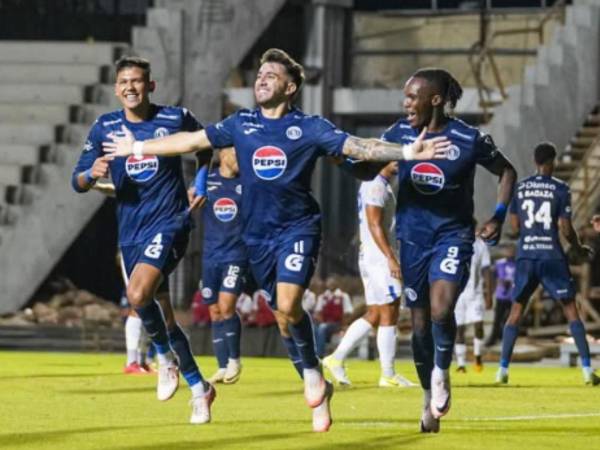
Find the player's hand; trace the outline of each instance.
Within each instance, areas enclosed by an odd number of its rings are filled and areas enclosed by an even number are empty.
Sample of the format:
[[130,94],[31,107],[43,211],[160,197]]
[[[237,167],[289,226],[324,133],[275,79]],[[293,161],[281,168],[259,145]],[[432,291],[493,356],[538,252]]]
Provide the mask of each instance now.
[[595,232],[600,233],[600,214],[594,214],[590,222]]
[[448,149],[452,143],[444,136],[437,137],[425,140],[425,135],[427,131],[427,127],[424,127],[421,133],[412,145],[413,151],[414,152],[413,157],[416,160],[443,159],[447,158]]
[[398,262],[395,257],[391,257],[387,260],[391,276],[399,280],[402,280],[401,271],[400,266]]
[[123,125],[121,128],[122,135],[118,135],[114,133],[110,133],[107,135],[112,141],[106,141],[102,143],[103,149],[104,152],[115,157],[125,157],[133,154],[133,144],[135,141],[133,134]]
[[497,245],[500,239],[502,229],[502,225],[498,219],[492,218],[483,225],[480,230],[478,236],[482,238],[488,245],[493,246]]
[[108,177],[109,173],[109,163],[113,158],[110,156],[106,155],[96,159],[93,164],[91,170],[90,175],[95,179],[104,178]]

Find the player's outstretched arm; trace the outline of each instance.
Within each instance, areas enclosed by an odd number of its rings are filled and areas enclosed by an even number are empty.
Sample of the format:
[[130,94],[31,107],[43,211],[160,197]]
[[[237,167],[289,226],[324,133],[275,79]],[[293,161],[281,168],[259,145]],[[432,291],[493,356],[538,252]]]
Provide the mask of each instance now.
[[511,163],[502,153],[499,152],[491,163],[485,166],[488,171],[500,177],[496,208],[492,218],[485,223],[481,229],[480,236],[491,245],[496,245],[499,241],[505,217],[508,209],[508,205],[511,201],[517,177],[516,171]]
[[114,157],[122,157],[133,155],[140,157],[144,155],[173,156],[207,150],[211,148],[211,144],[204,129],[192,132],[181,132],[161,138],[144,141],[136,141],[132,133],[123,125],[122,130],[123,135],[118,136],[113,133],[108,136],[112,140],[102,143],[104,152]]
[[352,158],[369,161],[382,161],[387,162],[401,160],[413,160],[446,159],[447,155],[447,148],[451,145],[446,137],[438,137],[425,140],[424,138],[427,130],[426,126],[414,143],[404,145],[387,142],[379,139],[369,138],[361,138],[353,136],[348,137],[345,142],[343,148],[343,154]]

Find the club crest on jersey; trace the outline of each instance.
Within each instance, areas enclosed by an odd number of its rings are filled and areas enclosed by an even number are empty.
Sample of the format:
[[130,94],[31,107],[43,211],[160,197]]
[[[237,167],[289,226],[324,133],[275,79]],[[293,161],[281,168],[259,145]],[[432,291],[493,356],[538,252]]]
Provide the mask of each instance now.
[[271,146],[264,146],[256,150],[253,155],[252,162],[253,170],[258,178],[269,181],[280,177],[285,171],[287,164],[287,157],[283,150],[277,147]]
[[286,133],[287,138],[291,140],[297,140],[301,138],[303,133],[302,132],[301,128],[297,126],[291,126],[287,128]]
[[447,159],[452,161],[457,160],[460,156],[460,150],[458,146],[454,145],[450,145],[447,149],[446,154]]
[[127,175],[134,181],[140,183],[146,182],[154,177],[158,171],[159,167],[159,161],[157,156],[145,156],[139,159],[132,155],[127,158],[125,165]]
[[435,164],[424,162],[425,163],[420,163],[414,166],[411,171],[411,177],[413,185],[417,191],[423,194],[428,195],[436,194],[443,189],[445,182],[445,177],[443,171]]
[[169,135],[169,132],[167,128],[163,127],[158,127],[154,132],[154,136],[155,138],[159,138],[164,137]]
[[233,220],[237,215],[238,209],[237,205],[235,201],[229,198],[224,197],[218,199],[213,206],[213,211],[217,219],[223,222],[229,222]]

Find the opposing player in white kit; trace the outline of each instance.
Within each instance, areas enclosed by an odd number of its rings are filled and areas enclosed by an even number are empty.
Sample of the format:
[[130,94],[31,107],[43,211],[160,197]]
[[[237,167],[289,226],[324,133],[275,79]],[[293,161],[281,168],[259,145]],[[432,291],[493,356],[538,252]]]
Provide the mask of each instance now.
[[457,325],[457,334],[455,348],[457,363],[457,372],[466,373],[466,354],[467,350],[465,336],[466,325],[474,324],[475,332],[473,342],[473,350],[475,358],[475,364],[474,368],[476,372],[481,372],[483,368],[481,353],[483,346],[483,338],[484,334],[483,325],[484,311],[492,306],[490,270],[491,260],[487,246],[481,238],[477,237],[473,244],[473,254],[471,259],[470,274],[466,287],[458,298],[455,310],[455,314]]
[[411,382],[395,372],[394,365],[396,342],[396,326],[402,289],[400,281],[400,268],[397,257],[397,250],[393,236],[394,228],[395,197],[390,186],[390,180],[398,174],[397,162],[393,162],[386,165],[374,180],[361,183],[358,195],[358,201],[360,240],[359,267],[364,287],[367,310],[366,314],[352,323],[334,353],[323,360],[323,364],[339,384],[347,385],[352,384],[345,373],[344,361],[350,352],[370,333],[373,328],[377,328],[377,345],[381,367],[379,387],[402,387],[415,386]]

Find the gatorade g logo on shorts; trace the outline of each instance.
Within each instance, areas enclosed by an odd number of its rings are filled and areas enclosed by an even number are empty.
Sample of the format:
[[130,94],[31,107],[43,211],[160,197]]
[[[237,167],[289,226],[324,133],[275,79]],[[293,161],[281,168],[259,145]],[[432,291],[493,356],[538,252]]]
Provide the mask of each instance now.
[[144,183],[153,178],[159,170],[159,161],[157,156],[145,156],[139,159],[132,155],[127,158],[125,165],[127,175],[134,181],[138,183]]
[[258,178],[269,181],[280,177],[285,171],[287,164],[287,158],[284,152],[280,148],[272,146],[264,146],[255,151],[252,158],[252,165],[255,173]]
[[432,195],[438,193],[443,189],[445,182],[445,177],[443,172],[439,167],[432,163],[424,162],[425,163],[420,163],[414,166],[411,171],[411,177],[413,185],[418,192],[427,195]]
[[223,222],[230,222],[236,217],[238,210],[237,203],[236,205],[235,201],[229,198],[220,198],[213,204],[213,211],[217,219]]

